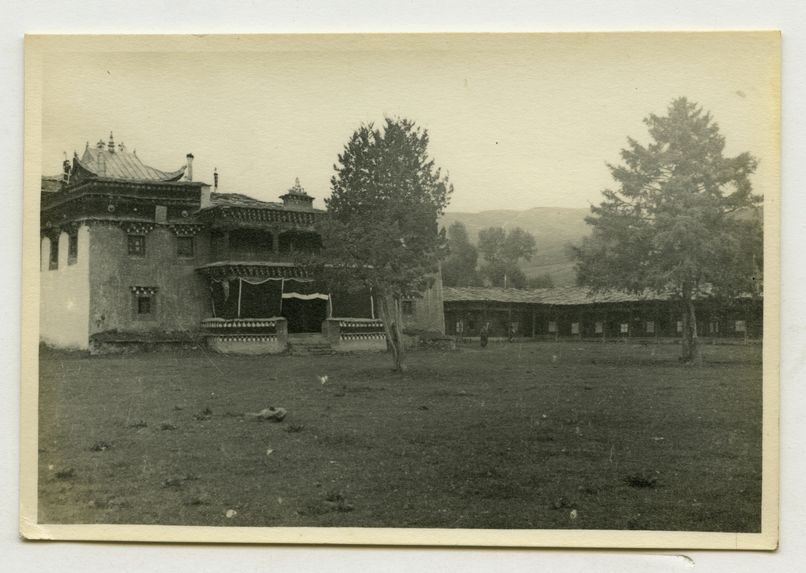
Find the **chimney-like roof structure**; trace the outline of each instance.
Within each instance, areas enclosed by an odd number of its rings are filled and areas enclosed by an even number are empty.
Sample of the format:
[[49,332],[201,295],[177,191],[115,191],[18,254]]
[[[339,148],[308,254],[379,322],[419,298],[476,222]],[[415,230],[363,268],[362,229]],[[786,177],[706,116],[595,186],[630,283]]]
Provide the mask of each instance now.
[[295,184],[285,194],[280,197],[283,201],[283,204],[288,207],[294,207],[306,209],[312,209],[312,203],[314,199],[306,193],[300,183],[299,178],[295,178]]

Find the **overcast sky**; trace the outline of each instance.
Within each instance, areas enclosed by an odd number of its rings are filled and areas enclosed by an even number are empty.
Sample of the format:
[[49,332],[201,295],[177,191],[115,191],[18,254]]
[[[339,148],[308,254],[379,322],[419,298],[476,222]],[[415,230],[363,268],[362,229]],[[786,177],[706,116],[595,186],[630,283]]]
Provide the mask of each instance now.
[[587,207],[611,181],[605,162],[616,162],[628,135],[645,142],[647,135],[642,119],[651,112],[662,114],[672,99],[683,94],[712,112],[726,137],[728,154],[750,151],[762,161],[753,182],[760,193],[772,183],[776,149],[776,55],[769,35],[639,35],[547,35],[538,37],[400,38],[390,41],[378,37],[362,42],[307,41],[303,38],[273,42],[258,50],[253,41],[245,51],[120,51],[113,43],[108,50],[59,54],[48,58],[44,70],[43,125],[43,173],[58,173],[63,156],[108,137],[110,130],[146,163],[165,171],[180,168],[188,151],[195,155],[194,179],[211,182],[214,166],[220,173],[221,191],[243,193],[265,200],[276,200],[297,178],[322,208],[334,164],[348,137],[362,122],[381,122],[386,115],[411,118],[430,131],[432,156],[456,185],[449,211],[475,211],[504,208]]

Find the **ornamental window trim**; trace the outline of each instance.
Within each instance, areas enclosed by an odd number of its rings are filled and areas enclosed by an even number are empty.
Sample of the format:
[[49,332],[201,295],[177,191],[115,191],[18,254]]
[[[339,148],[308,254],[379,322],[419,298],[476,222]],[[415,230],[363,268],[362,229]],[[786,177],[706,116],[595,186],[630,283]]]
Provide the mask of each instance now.
[[156,225],[154,223],[134,222],[129,222],[127,223],[123,223],[121,224],[125,232],[129,235],[140,235],[144,236],[148,235],[152,231],[153,231]]
[[153,296],[157,294],[159,288],[155,286],[131,286],[130,288],[131,292],[138,296]]

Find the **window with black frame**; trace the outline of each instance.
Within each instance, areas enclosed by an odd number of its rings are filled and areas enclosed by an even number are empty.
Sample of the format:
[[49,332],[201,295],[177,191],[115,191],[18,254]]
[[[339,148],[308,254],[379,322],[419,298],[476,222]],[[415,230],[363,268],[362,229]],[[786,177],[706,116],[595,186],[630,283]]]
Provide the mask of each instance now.
[[194,258],[194,241],[193,237],[185,237],[181,236],[177,238],[177,256],[180,258]]
[[128,252],[129,256],[141,257],[145,257],[145,235],[128,235]]

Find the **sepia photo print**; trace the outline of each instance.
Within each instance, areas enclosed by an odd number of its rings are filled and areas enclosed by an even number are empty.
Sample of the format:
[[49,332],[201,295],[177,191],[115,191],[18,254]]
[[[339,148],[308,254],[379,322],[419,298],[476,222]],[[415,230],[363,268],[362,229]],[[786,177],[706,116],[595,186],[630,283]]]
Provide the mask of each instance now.
[[26,41],[26,82],[21,533],[33,539],[430,545],[775,549],[778,540],[779,34],[774,32],[220,36],[30,36]]

